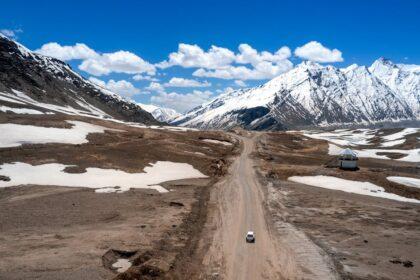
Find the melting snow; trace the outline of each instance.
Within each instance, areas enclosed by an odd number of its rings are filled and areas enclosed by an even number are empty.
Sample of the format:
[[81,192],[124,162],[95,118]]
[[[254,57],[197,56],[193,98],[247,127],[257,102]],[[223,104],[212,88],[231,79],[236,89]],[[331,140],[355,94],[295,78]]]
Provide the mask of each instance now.
[[[405,150],[397,149],[373,149],[353,150],[357,155],[358,157],[363,158],[361,157],[371,158],[384,159],[389,160],[390,158],[385,155],[378,155],[378,153],[398,153],[406,155],[396,160],[400,161],[415,162],[420,162],[420,148],[418,149]],[[333,144],[329,143],[329,147],[328,152],[329,155],[339,155],[343,149]]]
[[420,179],[408,177],[391,176],[386,178],[388,179],[388,180],[393,182],[411,187],[420,188]]
[[131,266],[132,265],[130,261],[129,260],[120,258],[120,259],[116,260],[118,261],[114,263],[113,262],[112,267],[117,268],[117,272],[121,273],[127,271]]
[[81,144],[89,142],[86,138],[89,133],[102,133],[106,130],[116,131],[116,130],[84,122],[76,121],[66,121],[74,126],[71,129],[63,128],[43,127],[30,125],[12,124],[13,123],[0,124],[0,131],[2,132],[0,135],[0,147],[15,147],[24,144],[38,144],[53,143],[76,144]]
[[231,146],[232,144],[232,143],[227,141],[223,141],[212,139],[202,139],[202,141],[215,144],[221,144],[227,146]]
[[389,141],[400,139],[405,137],[405,136],[419,132],[420,132],[420,128],[405,128],[399,132],[385,136],[382,137],[384,140]]
[[1,93],[0,98],[5,98],[11,100],[10,102],[13,102],[21,104],[27,104],[39,107],[48,110],[62,113],[66,114],[93,117],[101,118],[102,119],[106,117],[111,117],[105,113],[101,110],[89,104],[84,100],[74,100],[78,105],[85,109],[83,110],[79,110],[67,105],[63,106],[52,104],[39,102],[31,98],[24,93],[20,91],[12,89],[13,94],[7,93]]
[[293,176],[288,178],[288,180],[295,182],[313,186],[323,188],[334,190],[338,190],[350,193],[354,193],[364,195],[372,196],[394,200],[405,202],[420,203],[420,200],[403,197],[392,193],[385,192],[384,188],[376,185],[369,182],[365,182],[348,180],[330,176],[317,175],[319,176]]
[[0,100],[5,101],[12,103],[19,104],[26,104],[22,102],[9,97],[5,96],[2,94],[0,94]]
[[25,108],[14,108],[6,106],[0,105],[0,111],[5,112],[11,111],[12,112],[16,114],[45,114],[42,112],[37,110]]
[[406,139],[398,139],[396,140],[388,141],[381,143],[381,147],[391,147],[405,143]]
[[68,165],[55,163],[39,165],[34,166],[26,163],[19,162],[0,165],[0,174],[9,177],[11,181],[0,181],[0,187],[6,187],[31,184],[32,185],[48,185],[74,187],[84,187],[96,189],[95,192],[102,193],[116,192],[118,193],[127,191],[131,188],[149,189],[153,189],[159,192],[167,192],[167,190],[158,184],[160,183],[175,180],[195,178],[206,178],[206,176],[189,164],[185,163],[178,163],[166,161],[158,161],[144,168],[144,172],[140,173],[128,173],[123,170],[95,168],[86,168],[86,172],[82,173],[67,173],[63,171]]
[[338,145],[345,146],[370,145],[369,140],[375,136],[376,130],[364,129],[359,129],[357,134],[353,131],[355,130],[340,129],[332,132],[323,132],[303,131],[303,135],[314,139],[325,140]]
[[420,132],[420,129],[418,128],[406,128],[396,133],[384,136],[382,136],[382,139],[386,141],[380,145],[383,147],[391,147],[397,145],[403,144],[406,141],[405,136],[419,132]]

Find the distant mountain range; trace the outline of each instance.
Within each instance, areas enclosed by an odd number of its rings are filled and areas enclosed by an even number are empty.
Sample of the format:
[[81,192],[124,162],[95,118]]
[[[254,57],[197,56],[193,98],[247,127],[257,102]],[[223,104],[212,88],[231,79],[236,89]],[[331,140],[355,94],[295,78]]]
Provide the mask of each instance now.
[[[153,105],[139,104],[126,100],[119,95],[93,83],[73,71],[70,66],[60,60],[34,53],[20,44],[0,34],[0,111],[30,112],[55,113],[74,114],[152,124],[170,123],[177,125],[208,129],[226,129],[238,126],[248,129],[265,130],[277,130],[304,127],[340,125],[347,124],[374,124],[380,122],[397,122],[405,120],[420,121],[420,66],[414,65],[396,64],[384,58],[377,59],[370,67],[352,65],[343,69],[307,61],[303,62],[287,72],[258,87],[227,92],[210,101],[182,115],[171,109],[158,107]],[[18,108],[13,109],[11,104]]]
[[161,107],[155,105],[147,104],[137,103],[142,109],[152,114],[153,117],[157,120],[163,122],[170,122],[174,119],[182,115],[173,109]]
[[[152,115],[133,102],[125,100],[119,95],[104,88],[100,87],[85,79],[72,70],[70,66],[60,60],[35,53],[18,43],[0,34],[0,101],[2,105],[3,111],[22,112],[60,113],[80,115],[104,118],[111,118],[119,120],[137,122],[145,124],[161,124]],[[42,110],[37,111],[32,109]]]
[[325,126],[345,124],[367,124],[381,122],[397,122],[403,120],[420,120],[420,67],[416,65],[395,64],[389,60],[380,58],[369,67],[354,65],[341,69],[329,65],[325,66],[312,62],[306,61],[287,72],[258,87],[232,91],[221,95],[210,102],[204,104],[173,120],[172,124],[208,129],[224,129],[239,126],[249,129],[263,130],[268,129],[283,129],[310,126]]

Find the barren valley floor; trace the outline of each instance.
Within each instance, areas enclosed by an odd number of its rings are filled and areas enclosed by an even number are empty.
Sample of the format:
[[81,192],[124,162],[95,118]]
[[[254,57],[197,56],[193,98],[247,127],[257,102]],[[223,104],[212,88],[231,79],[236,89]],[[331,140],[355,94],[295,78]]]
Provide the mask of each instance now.
[[[420,199],[420,190],[387,181],[386,176],[402,176],[419,178],[417,163],[385,159],[360,159],[360,169],[356,171],[342,171],[334,165],[334,157],[328,154],[328,143],[324,140],[312,139],[299,133],[273,132],[247,132],[239,130],[228,133],[215,131],[177,131],[130,127],[120,124],[96,121],[101,125],[120,130],[88,135],[89,142],[81,145],[55,144],[28,145],[0,150],[1,163],[25,162],[36,165],[54,162],[78,166],[66,172],[83,173],[86,167],[116,168],[130,172],[140,172],[148,163],[160,160],[189,163],[209,177],[201,179],[188,179],[162,183],[168,193],[159,193],[154,190],[133,189],[120,193],[99,193],[87,188],[30,185],[0,188],[0,230],[0,279],[312,279],[415,279],[420,277],[420,237],[419,204],[399,201],[310,186],[289,181],[288,177],[318,175],[331,176],[357,181],[366,181],[382,186],[387,192],[414,199]],[[418,133],[408,137],[404,147],[408,149],[417,147]],[[244,241],[247,230],[256,232],[256,244],[248,244]],[[123,273],[115,264],[121,259],[130,261],[131,267]],[[47,121],[49,126],[65,126],[61,117]],[[43,118],[29,121],[33,124],[45,124]],[[14,119],[15,123],[28,123],[26,119]]]

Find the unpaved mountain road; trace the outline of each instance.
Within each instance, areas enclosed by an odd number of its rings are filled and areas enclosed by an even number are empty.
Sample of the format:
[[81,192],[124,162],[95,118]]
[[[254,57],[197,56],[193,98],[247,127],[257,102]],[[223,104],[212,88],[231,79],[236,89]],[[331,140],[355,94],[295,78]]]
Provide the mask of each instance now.
[[[210,244],[204,253],[202,279],[335,279],[335,274],[330,272],[328,265],[323,263],[323,258],[319,255],[315,245],[302,235],[295,234],[295,229],[287,225],[271,225],[267,222],[266,211],[264,207],[265,199],[264,189],[260,184],[254,168],[254,163],[250,156],[255,149],[256,134],[250,137],[236,137],[243,142],[243,149],[241,154],[232,164],[229,175],[216,186],[211,195],[210,204],[214,208],[206,228],[209,233],[207,238],[211,238]],[[245,236],[250,229],[256,233],[256,243],[246,243]],[[293,246],[300,247],[295,251]],[[279,228],[283,236],[279,236]],[[317,261],[310,260],[318,257]]]

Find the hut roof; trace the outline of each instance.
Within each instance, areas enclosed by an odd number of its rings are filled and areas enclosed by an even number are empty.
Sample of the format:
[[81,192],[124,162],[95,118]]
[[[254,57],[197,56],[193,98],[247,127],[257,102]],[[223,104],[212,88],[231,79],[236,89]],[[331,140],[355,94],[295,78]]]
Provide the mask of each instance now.
[[357,154],[352,150],[348,148],[344,149],[340,154],[340,156],[350,157],[357,158]]

